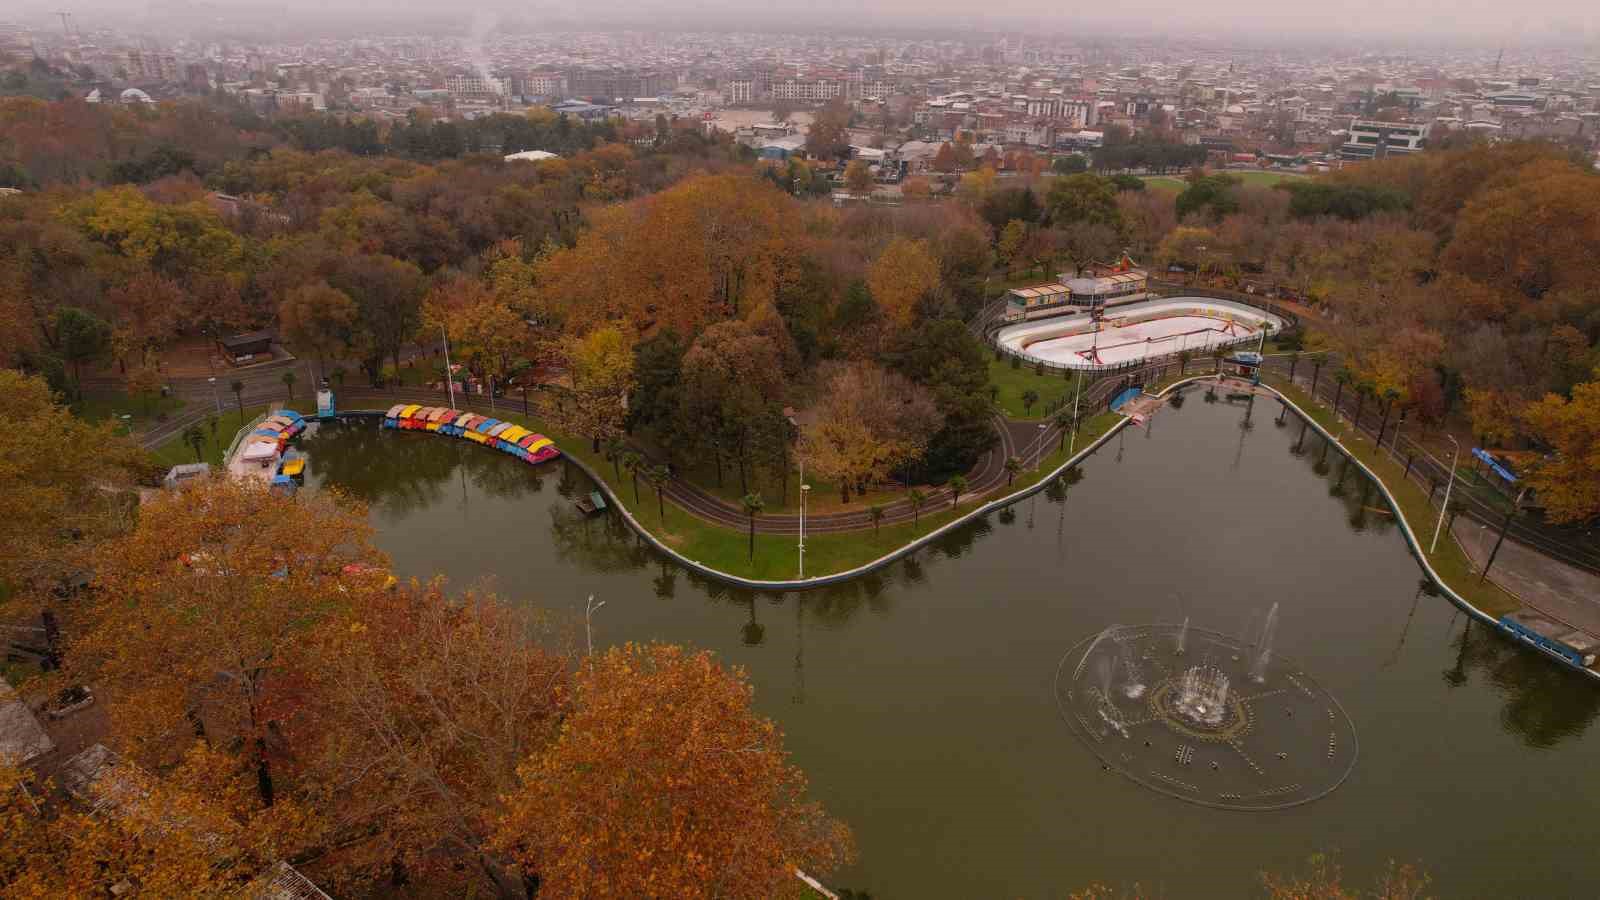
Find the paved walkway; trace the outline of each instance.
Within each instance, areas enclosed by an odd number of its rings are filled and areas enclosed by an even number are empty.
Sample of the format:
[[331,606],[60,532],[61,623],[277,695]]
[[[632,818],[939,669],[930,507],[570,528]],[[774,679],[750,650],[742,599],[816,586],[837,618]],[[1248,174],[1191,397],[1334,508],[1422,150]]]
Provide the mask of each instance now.
[[[1523,603],[1592,635],[1600,636],[1600,577],[1553,559],[1508,537],[1501,546],[1490,571],[1489,580],[1499,585]],[[1461,515],[1453,524],[1452,532],[1480,573],[1493,548],[1499,532],[1495,529]]]

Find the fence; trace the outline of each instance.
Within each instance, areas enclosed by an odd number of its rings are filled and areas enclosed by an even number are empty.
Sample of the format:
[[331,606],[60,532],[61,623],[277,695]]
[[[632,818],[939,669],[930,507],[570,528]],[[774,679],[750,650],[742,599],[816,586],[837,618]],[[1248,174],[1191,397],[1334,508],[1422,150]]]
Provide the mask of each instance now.
[[[1442,505],[1444,489],[1450,479],[1451,465],[1402,433],[1400,423],[1382,400],[1363,395],[1346,384],[1342,386],[1330,373],[1337,370],[1337,364],[1294,363],[1281,357],[1270,358],[1264,367],[1271,375],[1287,380],[1293,372],[1292,384],[1331,406],[1337,398],[1336,419],[1343,419],[1371,437],[1391,459],[1404,467],[1408,478],[1430,489],[1430,503]],[[1507,535],[1549,557],[1594,574],[1600,574],[1600,551],[1551,527],[1515,517],[1510,524]],[[1484,499],[1484,489],[1464,482],[1458,465],[1451,500],[1461,502],[1463,515],[1496,529],[1504,525],[1509,508]]]

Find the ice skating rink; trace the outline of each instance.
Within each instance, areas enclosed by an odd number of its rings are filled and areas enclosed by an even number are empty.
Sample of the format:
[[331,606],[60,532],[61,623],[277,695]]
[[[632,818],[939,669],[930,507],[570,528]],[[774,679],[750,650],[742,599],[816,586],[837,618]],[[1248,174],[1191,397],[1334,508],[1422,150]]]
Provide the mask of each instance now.
[[1173,298],[1118,306],[1109,309],[1098,333],[1085,312],[1005,326],[996,336],[1002,346],[1025,357],[1064,366],[1087,368],[1110,367],[1187,350],[1200,355],[1216,345],[1238,345],[1257,338],[1264,327],[1271,333],[1282,328],[1282,320],[1264,311],[1242,304],[1203,298]]

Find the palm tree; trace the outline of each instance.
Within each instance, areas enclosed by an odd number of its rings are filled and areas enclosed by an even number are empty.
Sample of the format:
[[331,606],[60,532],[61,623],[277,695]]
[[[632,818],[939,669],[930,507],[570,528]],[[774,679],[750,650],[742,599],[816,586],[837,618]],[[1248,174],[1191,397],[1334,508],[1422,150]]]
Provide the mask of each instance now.
[[1023,391],[1021,398],[1025,408],[1025,413],[1031,414],[1031,407],[1039,400],[1039,394],[1034,390],[1030,388]]
[[616,479],[620,484],[621,474],[621,460],[624,450],[624,446],[621,441],[615,438],[607,438],[602,443],[600,449],[604,458],[613,462]]
[[1320,375],[1320,369],[1324,366],[1324,361],[1322,357],[1318,357],[1315,363],[1314,368],[1313,380],[1311,386],[1310,394],[1314,402],[1315,399],[1317,383]]
[[640,470],[646,466],[646,462],[637,452],[627,451],[622,454],[621,468],[630,474],[636,503],[639,504],[638,478]]
[[288,398],[291,403],[294,397],[293,391],[295,380],[295,373],[291,370],[286,370],[283,374],[281,379],[285,385],[288,393]]
[[1187,366],[1193,357],[1193,353],[1185,348],[1178,355],[1180,366],[1180,376],[1186,374]]
[[951,477],[947,483],[952,493],[952,509],[958,505],[960,495],[967,487],[967,481],[965,477],[959,474]]
[[206,417],[205,422],[211,438],[211,442],[215,444],[218,440],[219,418],[213,414]]
[[243,427],[243,418],[242,395],[245,385],[243,381],[235,379],[231,382],[230,387],[232,391],[235,395],[239,413],[239,426]]
[[646,468],[645,477],[654,488],[658,496],[659,513],[661,522],[665,524],[664,501],[663,493],[665,483],[669,480],[670,474],[666,465]]
[[1011,456],[1006,459],[1003,465],[1008,477],[1007,486],[1010,487],[1016,473],[1022,469],[1022,462],[1017,456]]
[[195,454],[197,463],[204,461],[202,451],[206,441],[205,432],[196,424],[190,424],[182,433],[181,439],[184,444],[192,449]]
[[1336,421],[1338,416],[1339,404],[1345,386],[1353,382],[1355,377],[1348,369],[1342,368],[1336,373],[1335,378],[1338,385],[1333,403],[1333,410]]
[[877,534],[881,523],[885,516],[885,511],[882,505],[871,505],[867,511],[875,532],[873,533]]
[[1375,394],[1375,388],[1371,382],[1363,380],[1356,383],[1355,388],[1358,398],[1355,415],[1352,421],[1355,427],[1357,436],[1359,435],[1360,423],[1360,417],[1363,410],[1364,404],[1368,397]]
[[919,523],[919,518],[920,510],[927,501],[928,497],[922,490],[913,488],[908,494],[908,500],[912,507],[914,512],[914,526]]
[[764,508],[764,500],[757,494],[752,493],[745,495],[742,499],[743,510],[747,517],[749,525],[749,550],[751,562],[753,561],[754,549],[754,524],[756,516],[760,514]]
[[1000,389],[998,385],[991,383],[988,387],[988,391],[991,398],[991,403],[997,402]]
[[1388,420],[1394,404],[1402,396],[1394,386],[1384,388],[1382,395],[1385,401],[1385,406],[1377,437],[1377,445],[1381,447]]
[[1074,424],[1071,411],[1064,406],[1054,415],[1053,423],[1060,431],[1060,443],[1057,451],[1065,449],[1069,428]]
[[1290,354],[1291,364],[1291,369],[1289,375],[1289,380],[1292,385],[1293,383],[1296,370],[1302,354],[1298,351],[1296,351]]

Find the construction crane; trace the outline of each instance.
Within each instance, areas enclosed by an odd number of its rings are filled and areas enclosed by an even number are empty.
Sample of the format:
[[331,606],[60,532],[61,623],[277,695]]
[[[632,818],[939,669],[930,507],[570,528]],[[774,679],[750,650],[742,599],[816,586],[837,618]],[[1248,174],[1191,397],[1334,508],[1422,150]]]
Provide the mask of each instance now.
[[57,14],[62,20],[64,35],[71,35],[76,29],[72,22],[72,14],[68,11],[58,11]]

